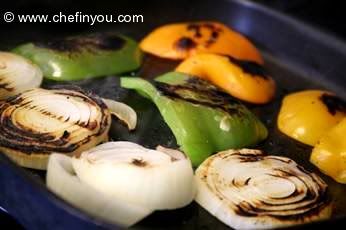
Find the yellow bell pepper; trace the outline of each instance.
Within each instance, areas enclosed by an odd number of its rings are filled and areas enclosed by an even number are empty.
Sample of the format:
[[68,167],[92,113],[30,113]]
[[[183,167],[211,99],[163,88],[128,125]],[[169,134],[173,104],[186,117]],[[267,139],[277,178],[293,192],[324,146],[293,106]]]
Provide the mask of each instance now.
[[259,52],[253,44],[249,40],[239,33],[232,30],[225,25],[217,22],[201,21],[203,22],[182,23],[170,24],[157,28],[144,38],[140,43],[140,48],[144,51],[160,57],[171,59],[180,60],[199,53],[213,53],[229,55],[242,60],[249,60],[262,64],[263,60]]
[[331,176],[335,180],[340,183],[346,184],[346,118],[344,118],[339,124],[335,126],[320,139],[315,147],[312,152],[310,159],[311,163],[315,164],[324,174]]
[[290,94],[284,98],[277,121],[279,130],[289,136],[299,141],[309,145],[314,146],[321,137],[324,134],[334,126],[338,124],[345,116],[346,112],[346,103],[330,92],[317,90],[308,90]]
[[225,56],[214,54],[197,54],[183,61],[176,69],[175,71],[189,74],[209,81],[233,96],[242,100],[253,103],[260,104],[269,102],[273,97],[275,93],[275,82],[264,70],[262,66],[252,61],[245,61],[234,58],[230,56]]

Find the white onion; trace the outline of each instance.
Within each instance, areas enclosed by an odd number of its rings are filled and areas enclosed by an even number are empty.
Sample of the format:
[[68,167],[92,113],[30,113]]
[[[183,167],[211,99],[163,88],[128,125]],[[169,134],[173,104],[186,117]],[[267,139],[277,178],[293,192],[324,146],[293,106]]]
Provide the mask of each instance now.
[[152,210],[141,206],[135,205],[129,202],[119,199],[115,199],[80,181],[80,180],[76,175],[72,167],[71,158],[60,154],[52,154],[49,159],[47,175],[47,185],[49,189],[71,204],[80,209],[93,216],[101,218],[111,223],[118,224],[127,227],[139,221],[151,213]]
[[98,146],[88,151],[84,152],[78,157],[73,158],[72,163],[77,175],[81,180],[90,186],[112,197],[143,206],[153,210],[176,209],[187,205],[193,200],[195,193],[195,187],[191,163],[182,152],[168,150],[160,151],[148,149],[136,144],[128,142],[110,142]]
[[289,158],[274,156],[267,156],[258,150],[242,149],[244,150],[232,150],[221,152],[210,157],[202,163],[196,171],[196,178],[198,191],[195,200],[210,213],[231,227],[239,229],[254,229],[273,228],[309,222],[331,217],[331,208],[330,201],[327,195],[327,185],[316,174],[308,172]]
[[42,81],[43,77],[42,73],[38,66],[34,64],[29,60],[21,56],[12,53],[6,52],[0,52],[0,100],[2,100],[15,95],[29,89],[35,88],[40,86]]
[[108,132],[111,121],[110,113],[102,100],[90,94],[89,95],[81,91],[62,89],[49,90],[37,88],[29,90],[8,99],[0,105],[0,150],[22,166],[37,169],[45,169],[47,164],[48,157],[51,152],[64,153],[70,155],[77,154],[98,144],[108,140]]

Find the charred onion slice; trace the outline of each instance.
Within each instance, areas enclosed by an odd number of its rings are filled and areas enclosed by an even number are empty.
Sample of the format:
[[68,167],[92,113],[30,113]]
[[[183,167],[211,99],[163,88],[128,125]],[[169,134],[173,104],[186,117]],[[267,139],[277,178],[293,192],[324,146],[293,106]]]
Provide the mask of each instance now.
[[65,200],[89,214],[98,217],[102,218],[112,223],[128,226],[132,225],[151,213],[152,211],[144,207],[137,206],[125,201],[115,199],[104,194],[82,182],[80,180],[76,175],[72,166],[71,159],[70,157],[59,154],[52,154],[49,159],[47,170],[47,184],[48,188]]
[[57,89],[48,90],[36,88],[25,92],[9,99],[0,105],[0,150],[11,158],[21,166],[38,169],[45,169],[47,163],[48,157],[51,152],[62,153],[70,155],[81,152],[94,146],[108,139],[108,132],[111,122],[110,117],[110,113],[105,105],[100,98],[77,90]]
[[40,69],[30,61],[18,55],[7,52],[0,52],[0,100],[10,97],[29,89],[35,88],[40,86],[43,77]]
[[219,153],[210,157],[201,164],[196,172],[197,191],[196,201],[209,212],[228,225],[236,229],[272,228],[308,222],[330,217],[331,213],[331,208],[330,201],[327,195],[327,185],[315,174],[307,171],[290,159],[284,157],[272,156],[267,156],[258,150],[243,149],[241,150],[230,150]]
[[134,143],[128,142],[108,142],[83,153],[78,157],[73,157],[72,163],[77,175],[83,182],[109,196],[154,210],[175,209],[185,206],[193,200],[195,193],[195,186],[194,182],[193,171],[190,160],[181,152],[161,147],[157,150],[148,149]]

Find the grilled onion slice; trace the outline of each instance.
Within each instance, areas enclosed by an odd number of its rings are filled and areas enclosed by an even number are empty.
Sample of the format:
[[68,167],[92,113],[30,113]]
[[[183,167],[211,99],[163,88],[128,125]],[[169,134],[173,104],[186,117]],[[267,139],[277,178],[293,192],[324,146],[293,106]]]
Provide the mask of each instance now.
[[77,175],[81,181],[109,196],[154,210],[176,209],[187,205],[193,200],[195,193],[195,186],[194,182],[193,171],[190,160],[181,152],[160,147],[158,151],[145,148],[137,144],[129,142],[108,142],[83,153],[77,157],[73,157],[72,163]]
[[230,150],[219,153],[210,157],[201,164],[196,172],[197,187],[198,191],[195,200],[210,213],[226,224],[234,228],[241,229],[254,229],[273,228],[309,222],[330,217],[331,213],[331,204],[327,194],[327,185],[315,174],[307,171],[290,159],[284,157],[272,156],[267,156],[262,152],[258,150],[242,149],[244,150]]
[[12,53],[6,52],[0,52],[0,100],[2,100],[15,95],[29,89],[39,87],[42,81],[43,77],[41,70],[34,64],[30,61],[18,55]]
[[132,204],[133,203],[111,197],[95,189],[80,181],[80,180],[76,175],[72,166],[71,158],[60,154],[52,154],[49,159],[47,170],[47,185],[50,190],[58,195],[65,200],[89,214],[106,220],[109,222],[122,225],[127,227],[137,222],[150,214],[153,211],[147,208]]
[[62,153],[70,155],[81,152],[94,146],[100,143],[108,140],[108,132],[111,122],[110,112],[100,98],[93,95],[84,93],[80,90],[56,89],[48,90],[38,88],[26,91],[0,104],[0,150],[20,165],[26,167],[38,169],[45,169],[47,164],[48,157],[51,152]]

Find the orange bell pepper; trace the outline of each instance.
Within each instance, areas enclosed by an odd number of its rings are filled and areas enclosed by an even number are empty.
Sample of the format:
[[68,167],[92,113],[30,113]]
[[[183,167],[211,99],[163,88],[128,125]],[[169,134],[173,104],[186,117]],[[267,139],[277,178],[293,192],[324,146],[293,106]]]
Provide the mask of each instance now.
[[254,62],[238,60],[229,56],[225,56],[214,54],[197,54],[185,60],[177,67],[175,71],[185,73],[202,78],[211,82],[231,95],[235,97],[248,102],[260,104],[269,102],[273,97],[275,93],[275,83],[273,79],[265,73],[263,67]]
[[315,147],[312,152],[310,159],[311,163],[315,165],[324,173],[330,176],[335,180],[340,183],[346,184],[346,122],[346,117],[340,123],[335,126],[320,139]]
[[184,59],[198,53],[213,53],[229,55],[242,60],[250,60],[262,64],[263,60],[259,52],[253,44],[249,40],[239,33],[232,30],[225,25],[217,22],[209,22],[204,22],[180,23],[166,25],[158,28],[153,31],[140,42],[140,48],[144,51],[160,57],[178,60]]
[[308,90],[294,93],[293,93],[285,97],[282,104],[278,118],[278,127],[280,131],[293,138],[308,145],[314,146],[321,137],[329,130],[343,119],[346,114],[346,109],[345,102],[330,92],[317,90]]

